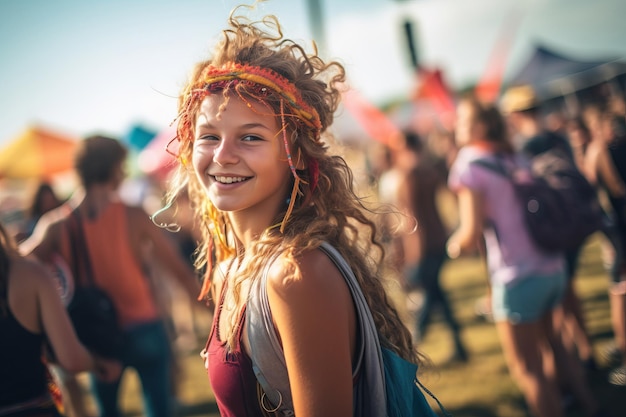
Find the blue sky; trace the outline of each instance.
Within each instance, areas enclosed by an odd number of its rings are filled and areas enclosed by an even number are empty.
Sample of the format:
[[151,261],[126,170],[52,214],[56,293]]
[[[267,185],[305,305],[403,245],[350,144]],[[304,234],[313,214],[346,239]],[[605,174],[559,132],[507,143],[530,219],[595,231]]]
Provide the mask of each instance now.
[[[0,147],[33,122],[78,136],[100,131],[122,136],[137,122],[155,130],[163,129],[175,116],[177,95],[189,69],[196,61],[206,58],[230,11],[239,2],[229,0],[0,0],[0,107],[3,117],[0,126]],[[414,22],[421,60],[425,65],[441,67],[452,86],[460,87],[475,80],[484,70],[492,48],[513,8],[522,16],[509,56],[508,72],[513,71],[531,50],[533,42],[540,41],[579,58],[626,57],[626,2],[622,0],[395,0],[320,0],[323,8],[327,56],[340,59],[346,65],[352,85],[375,103],[408,95],[415,82],[404,44],[402,23],[407,16]],[[260,14],[271,13],[278,15],[288,37],[307,42],[312,38],[305,0],[270,0],[260,5]]]

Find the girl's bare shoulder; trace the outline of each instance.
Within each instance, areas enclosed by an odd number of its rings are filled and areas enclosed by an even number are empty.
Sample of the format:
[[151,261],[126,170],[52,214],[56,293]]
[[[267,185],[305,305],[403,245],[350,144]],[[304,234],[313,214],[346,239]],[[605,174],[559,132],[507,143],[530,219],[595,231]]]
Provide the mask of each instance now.
[[268,274],[268,286],[278,294],[289,296],[300,294],[306,295],[307,294],[312,295],[319,292],[334,291],[340,286],[345,285],[340,272],[335,265],[321,249],[313,249],[306,251],[294,258],[290,258],[288,254],[282,254],[275,259],[269,269]]

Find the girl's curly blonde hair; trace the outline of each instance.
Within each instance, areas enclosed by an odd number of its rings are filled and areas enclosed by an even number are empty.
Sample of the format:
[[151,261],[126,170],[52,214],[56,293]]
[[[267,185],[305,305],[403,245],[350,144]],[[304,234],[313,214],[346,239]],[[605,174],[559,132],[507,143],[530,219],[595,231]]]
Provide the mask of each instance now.
[[[413,346],[411,335],[388,298],[380,274],[385,251],[378,239],[376,225],[371,218],[372,212],[355,193],[352,170],[341,156],[330,154],[323,139],[337,109],[341,94],[339,87],[345,80],[345,70],[339,62],[325,62],[314,52],[310,55],[298,44],[283,37],[277,17],[268,16],[259,21],[252,21],[236,13],[237,9],[229,17],[229,28],[225,29],[211,59],[197,64],[179,99],[180,118],[178,123],[179,157],[180,163],[168,194],[168,204],[172,204],[180,191],[187,188],[204,238],[196,253],[196,268],[208,268],[205,281],[209,279],[213,265],[234,256],[235,250],[232,240],[232,228],[227,216],[214,207],[189,165],[193,148],[195,118],[204,94],[196,94],[209,68],[222,68],[226,66],[249,66],[271,71],[295,86],[304,105],[315,110],[320,123],[306,123],[280,94],[269,94],[260,98],[248,89],[229,84],[216,93],[226,95],[226,88],[236,92],[241,98],[258,100],[271,109],[286,132],[286,145],[304,168],[294,171],[295,201],[290,214],[288,208],[278,214],[273,224],[284,224],[284,228],[270,227],[260,236],[253,246],[254,257],[230,284],[234,301],[238,307],[245,303],[240,294],[242,283],[251,277],[259,277],[268,260],[279,254],[295,265],[295,259],[303,252],[317,248],[324,240],[338,249],[352,267],[371,309],[382,342],[403,357],[417,363],[421,360]],[[237,308],[228,321],[232,324],[228,342],[233,346],[237,324]]]

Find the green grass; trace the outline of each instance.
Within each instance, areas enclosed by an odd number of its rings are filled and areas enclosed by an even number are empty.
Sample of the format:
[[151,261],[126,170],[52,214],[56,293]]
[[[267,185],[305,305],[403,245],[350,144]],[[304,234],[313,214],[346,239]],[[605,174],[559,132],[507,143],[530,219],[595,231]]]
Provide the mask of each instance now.
[[[436,319],[419,349],[431,359],[432,366],[422,371],[421,380],[440,400],[454,417],[526,417],[528,412],[520,392],[508,373],[493,324],[478,318],[474,311],[475,301],[485,293],[486,285],[485,271],[482,261],[477,258],[468,257],[448,262],[442,272],[442,279],[453,304],[455,312],[463,327],[462,335],[470,354],[470,361],[465,364],[446,365],[446,359],[453,353],[448,330]],[[626,388],[612,386],[606,382],[607,370],[601,359],[601,349],[612,340],[607,292],[608,277],[602,265],[600,238],[596,236],[588,244],[581,255],[576,284],[577,291],[582,300],[585,315],[597,358],[600,363],[600,370],[587,375],[593,390],[600,402],[617,417],[626,415]],[[179,415],[192,416],[219,416],[203,364],[198,354],[201,345],[192,353],[180,356],[182,371],[179,388],[179,398],[184,405]],[[141,415],[140,399],[135,375],[129,371],[124,380],[122,405],[127,415]],[[406,303],[398,286],[390,281],[389,290],[410,326],[412,321],[405,309]],[[209,314],[198,318],[202,328],[208,328]],[[583,417],[582,413],[574,409],[568,412],[567,417]]]

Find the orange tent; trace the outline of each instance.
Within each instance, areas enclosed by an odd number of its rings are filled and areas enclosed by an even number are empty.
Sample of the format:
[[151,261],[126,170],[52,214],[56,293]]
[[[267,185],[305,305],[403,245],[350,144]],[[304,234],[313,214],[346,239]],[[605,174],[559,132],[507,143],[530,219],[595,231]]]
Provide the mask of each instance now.
[[68,171],[73,168],[74,153],[78,143],[77,139],[38,126],[26,128],[27,129],[2,149],[0,149],[0,178],[39,179],[46,179],[56,174]]

